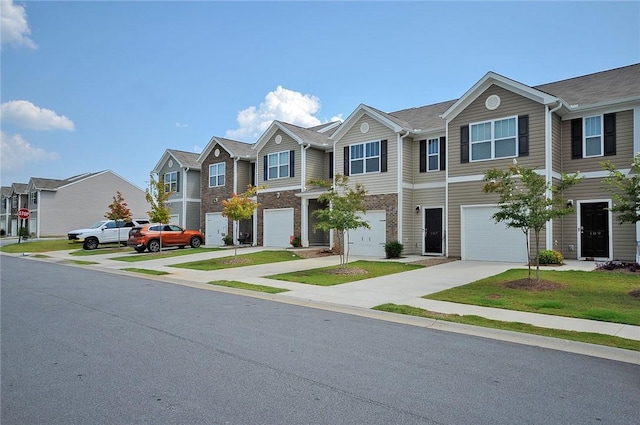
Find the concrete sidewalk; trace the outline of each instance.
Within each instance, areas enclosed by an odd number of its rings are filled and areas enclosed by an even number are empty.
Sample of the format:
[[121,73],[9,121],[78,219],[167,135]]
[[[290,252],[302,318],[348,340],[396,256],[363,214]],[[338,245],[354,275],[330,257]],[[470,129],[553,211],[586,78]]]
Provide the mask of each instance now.
[[[165,281],[199,287],[205,289],[235,292],[206,283],[213,280],[234,280],[257,285],[263,285],[285,289],[289,291],[262,298],[305,305],[321,304],[323,308],[338,307],[342,310],[351,308],[361,312],[381,304],[390,303],[413,306],[440,313],[466,315],[475,315],[495,320],[526,323],[541,327],[612,335],[640,341],[640,326],[636,326],[499,309],[425,299],[421,296],[459,286],[515,268],[527,268],[519,264],[498,262],[456,261],[397,274],[363,280],[345,284],[325,287],[269,279],[264,276],[336,265],[339,261],[337,255],[211,271],[202,271],[171,267],[175,264],[233,255],[233,250],[220,250],[160,259],[154,259],[137,263],[124,262],[112,259],[119,256],[140,255],[127,252],[81,257],[68,255],[72,251],[53,251],[47,253],[49,261],[64,262],[71,260],[84,260],[100,263],[89,267],[107,271],[124,273],[121,269],[132,267],[165,271],[170,274],[151,278]],[[592,262],[570,260],[559,270],[593,270],[596,265]],[[262,247],[244,247],[238,249],[238,255],[265,250]],[[420,256],[411,256],[395,261],[410,262],[425,259]],[[381,259],[351,256],[349,261]],[[258,296],[251,291],[236,291],[251,296]],[[640,363],[640,353],[637,353],[637,362]]]

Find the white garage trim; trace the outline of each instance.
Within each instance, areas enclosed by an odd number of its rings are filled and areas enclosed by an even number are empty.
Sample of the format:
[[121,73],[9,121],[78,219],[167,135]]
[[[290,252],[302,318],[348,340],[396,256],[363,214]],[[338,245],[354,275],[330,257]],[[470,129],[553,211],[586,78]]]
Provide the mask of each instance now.
[[263,246],[268,247],[281,247],[285,248],[291,246],[290,241],[290,236],[297,236],[293,234],[294,228],[294,208],[282,208],[280,209],[267,209],[263,210]]
[[526,264],[528,259],[525,235],[521,229],[507,227],[504,222],[496,223],[492,216],[499,210],[496,205],[462,205],[461,210],[461,256],[463,260],[516,262]]

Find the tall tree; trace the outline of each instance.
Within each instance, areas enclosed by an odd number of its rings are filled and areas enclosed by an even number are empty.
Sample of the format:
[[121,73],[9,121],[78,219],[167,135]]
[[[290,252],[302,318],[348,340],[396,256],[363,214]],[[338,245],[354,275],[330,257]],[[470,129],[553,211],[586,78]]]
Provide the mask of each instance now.
[[327,180],[311,181],[312,185],[321,187],[327,190],[318,197],[318,201],[328,203],[329,207],[325,209],[318,209],[312,213],[317,219],[316,228],[325,231],[335,230],[341,267],[346,267],[348,263],[349,249],[349,231],[358,228],[370,228],[369,223],[361,218],[359,213],[366,213],[364,202],[366,191],[363,184],[357,183],[351,188],[348,177],[337,173],[333,183]]
[[611,193],[615,204],[610,209],[612,212],[619,213],[618,219],[620,224],[627,223],[637,223],[640,219],[640,153],[637,153],[633,159],[631,164],[631,168],[628,175],[619,170],[609,161],[601,163],[604,168],[609,172],[609,175],[602,180],[605,188]]
[[125,221],[131,221],[132,217],[132,214],[121,192],[117,191],[115,196],[113,196],[113,202],[108,207],[109,211],[104,214],[105,218],[112,220],[114,220],[118,229],[119,242],[121,242],[122,238],[120,233]]
[[170,213],[170,208],[167,203],[168,199],[174,193],[171,191],[167,192],[165,182],[156,181],[154,177],[150,175],[150,182],[149,187],[145,191],[145,195],[146,201],[150,204],[151,208],[147,213],[149,216],[151,221],[164,224],[169,222],[171,216]]
[[494,168],[486,172],[484,178],[485,183],[481,189],[486,193],[495,193],[499,195],[499,211],[492,216],[496,222],[504,222],[509,227],[518,228],[522,230],[526,238],[526,245],[529,268],[529,279],[531,279],[531,257],[529,245],[530,230],[534,231],[535,247],[536,281],[540,281],[539,254],[540,233],[549,221],[574,212],[573,207],[567,207],[562,195],[563,191],[576,184],[581,180],[577,173],[569,175],[562,173],[557,185],[552,185],[546,181],[545,176],[538,174],[533,168],[529,168],[519,165],[515,159],[512,165],[505,171]]
[[[232,197],[227,200],[222,200],[223,210],[222,215],[229,218],[235,222],[238,222],[242,220],[247,220],[251,218],[259,204],[252,199],[260,188],[248,185],[247,190],[243,193],[239,195],[232,193]],[[234,244],[234,261],[237,256],[237,244]],[[233,235],[237,239],[238,235]],[[234,229],[237,227],[234,223]]]

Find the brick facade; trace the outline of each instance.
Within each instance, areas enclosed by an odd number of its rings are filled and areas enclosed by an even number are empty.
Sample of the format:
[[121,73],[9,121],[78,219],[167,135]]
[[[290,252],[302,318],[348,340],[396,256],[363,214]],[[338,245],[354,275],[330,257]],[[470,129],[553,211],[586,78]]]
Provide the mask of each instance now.
[[[233,191],[233,179],[234,161],[226,150],[222,148],[219,144],[216,144],[209,155],[202,161],[201,176],[201,228],[206,230],[206,214],[214,212],[223,212],[222,200],[231,198]],[[209,165],[218,163],[225,162],[225,185],[220,187],[209,187]],[[229,221],[227,232],[229,235],[233,234],[233,222]],[[220,155],[215,156],[216,150]]]
[[301,199],[294,194],[301,192],[299,190],[295,191],[288,190],[290,191],[269,192],[265,193],[259,193],[257,197],[258,202],[257,217],[258,215],[257,232],[257,245],[263,245],[263,225],[264,219],[263,211],[267,209],[290,208],[294,208],[294,236],[301,236]]

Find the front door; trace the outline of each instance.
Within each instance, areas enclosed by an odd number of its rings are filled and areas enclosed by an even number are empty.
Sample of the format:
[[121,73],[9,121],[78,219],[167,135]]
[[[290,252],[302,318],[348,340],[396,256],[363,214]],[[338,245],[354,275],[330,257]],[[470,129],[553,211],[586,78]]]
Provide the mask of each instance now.
[[608,206],[608,202],[595,202],[593,203],[582,203],[580,206],[580,219],[581,257],[592,258],[609,258],[609,225],[608,221],[609,217]]
[[424,219],[425,224],[424,239],[424,254],[443,254],[443,232],[442,221],[443,213],[442,208],[426,208]]

